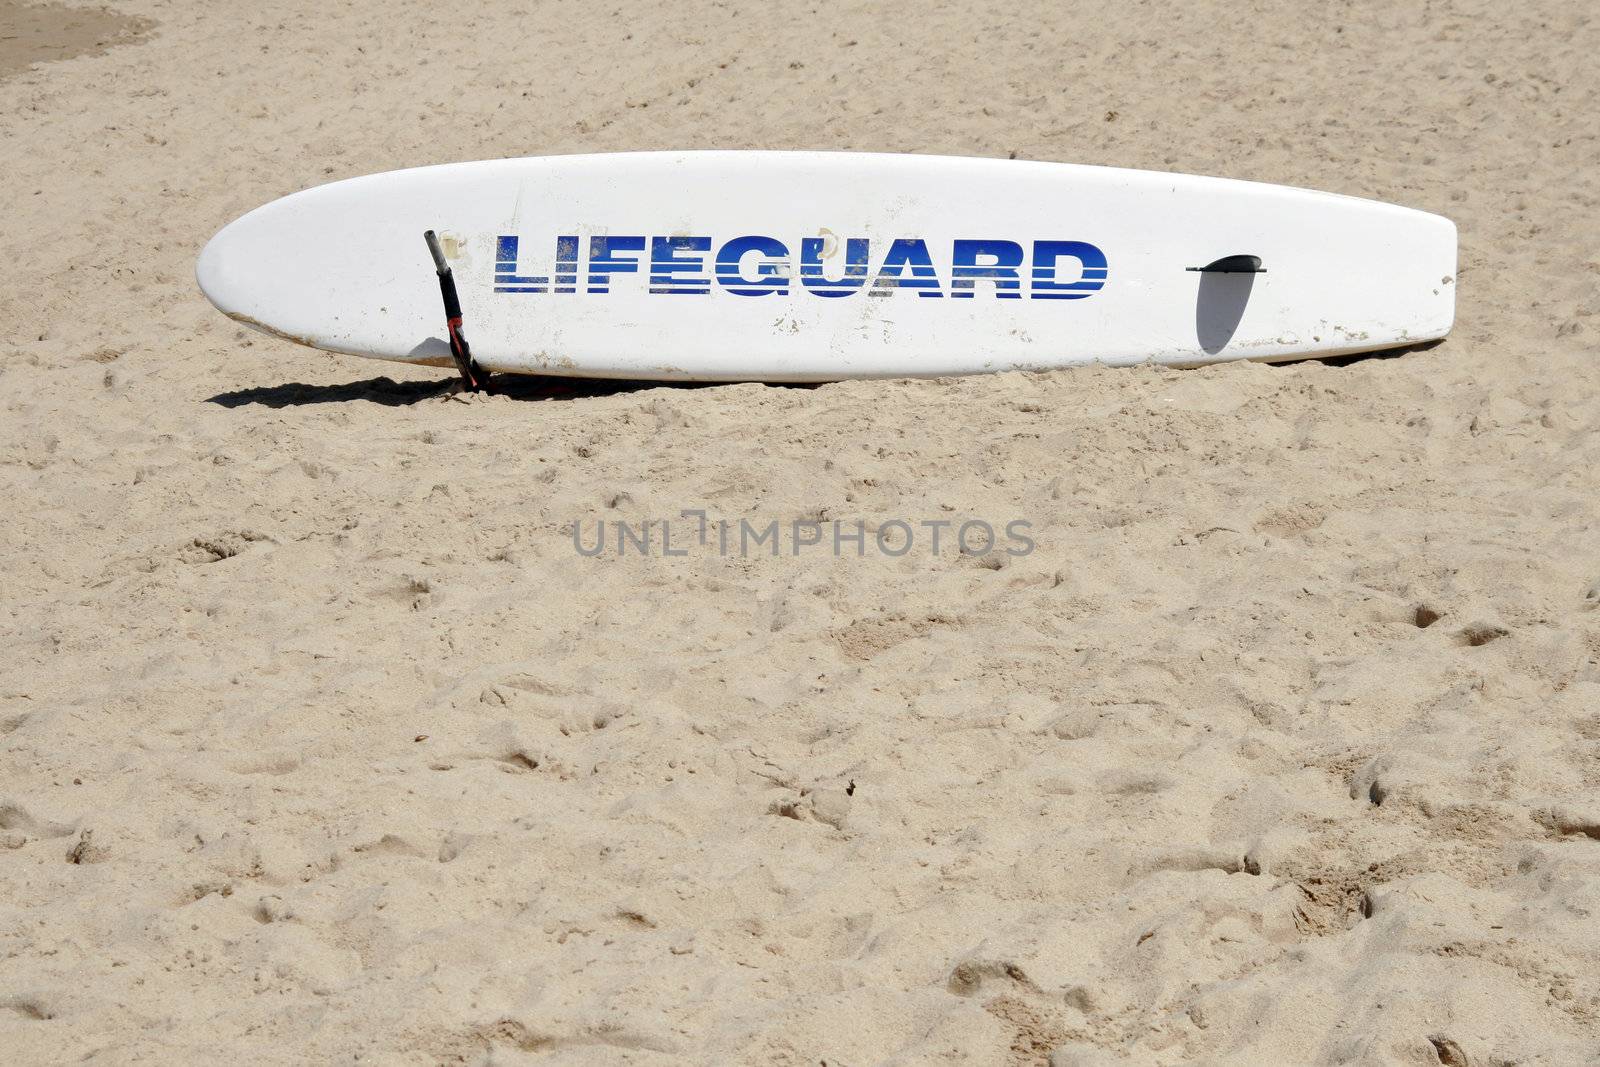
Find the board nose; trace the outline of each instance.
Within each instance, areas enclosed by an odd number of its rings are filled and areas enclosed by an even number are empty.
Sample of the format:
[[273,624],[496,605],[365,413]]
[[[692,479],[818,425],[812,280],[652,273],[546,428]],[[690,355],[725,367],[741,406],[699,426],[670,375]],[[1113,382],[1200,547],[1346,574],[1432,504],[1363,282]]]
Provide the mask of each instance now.
[[285,286],[282,240],[269,225],[263,225],[259,209],[224,226],[205,244],[196,260],[195,275],[198,286],[207,300],[228,318],[261,332],[303,344],[310,344],[281,300],[275,299]]
[[217,309],[230,317],[251,316],[258,312],[263,286],[271,286],[270,268],[266,266],[271,249],[264,244],[264,238],[271,238],[251,212],[234,220],[223,227],[204,245],[196,261],[196,280],[202,292]]
[[231,274],[225,227],[206,243],[197,259],[195,270],[196,281],[203,294],[219,310],[226,314],[235,309],[236,298],[240,293],[240,286],[229,281]]
[[204,246],[196,260],[195,275],[200,290],[217,309],[230,318],[267,333],[293,338],[298,329],[292,321],[295,317],[279,296],[295,279],[297,258],[283,227],[277,224],[269,209],[257,209],[223,226]]

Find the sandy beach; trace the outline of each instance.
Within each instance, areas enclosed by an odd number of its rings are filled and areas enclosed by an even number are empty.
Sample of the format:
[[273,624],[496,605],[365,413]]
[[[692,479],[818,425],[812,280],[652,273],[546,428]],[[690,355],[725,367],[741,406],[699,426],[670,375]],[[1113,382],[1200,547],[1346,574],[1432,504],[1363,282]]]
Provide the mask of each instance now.
[[[11,1063],[1001,1065],[1237,1063],[1506,1065],[1600,1063],[1600,182],[1600,15],[1570,2],[1127,3],[679,4],[170,3],[32,8],[0,0],[0,136],[5,146],[0,302],[0,560],[0,1045]],[[1461,235],[1457,327],[1444,343],[1396,356],[1283,365],[1110,369],[788,387],[512,382],[498,395],[455,395],[447,371],[329,355],[249,332],[215,313],[193,285],[194,256],[217,228],[261,202],[325,181],[411,165],[528,154],[661,148],[848,149],[1042,159],[1224,175],[1382,199],[1450,216]],[[580,553],[573,539],[690,510],[732,522],[1027,521],[1032,553],[739,554]]]

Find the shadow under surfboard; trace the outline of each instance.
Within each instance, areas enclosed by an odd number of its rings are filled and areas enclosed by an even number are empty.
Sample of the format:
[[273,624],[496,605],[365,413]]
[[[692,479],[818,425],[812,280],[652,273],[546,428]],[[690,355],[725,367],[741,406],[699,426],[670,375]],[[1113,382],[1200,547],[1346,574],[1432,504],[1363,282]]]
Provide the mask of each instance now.
[[[327,385],[294,382],[224,392],[208,397],[206,402],[230,409],[255,406],[277,409],[326,404],[368,402],[390,407],[403,407],[458,392],[460,382],[453,377],[429,381],[398,381],[382,376],[344,383]],[[657,388],[696,389],[732,384],[725,382],[680,382],[503,374],[492,378],[491,393],[522,401],[567,401],[615,395]],[[1383,361],[1438,347],[1443,338],[1403,347],[1336,357],[1326,357],[1269,363],[1268,366],[1291,366],[1315,360],[1332,367],[1344,367],[1372,361]],[[774,388],[810,389],[826,383],[765,383]]]

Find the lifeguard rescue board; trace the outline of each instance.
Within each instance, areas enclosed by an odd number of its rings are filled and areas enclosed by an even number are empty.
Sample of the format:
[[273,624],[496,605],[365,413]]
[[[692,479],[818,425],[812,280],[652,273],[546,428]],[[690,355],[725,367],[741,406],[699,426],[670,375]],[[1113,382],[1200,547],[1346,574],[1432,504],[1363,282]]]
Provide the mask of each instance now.
[[424,231],[433,229],[454,276],[473,358],[490,371],[630,379],[812,381],[1054,368],[1087,363],[1189,365],[1238,359],[1283,360],[1406,346],[1445,336],[1453,322],[1457,244],[1454,223],[1434,214],[1354,197],[1227,179],[1047,162],[857,153],[700,151],[530,157],[423,167],[337,181],[272,201],[222,228],[202,250],[196,272],[204,294],[227,316],[270,334],[327,351],[413,363],[450,364],[448,332]]

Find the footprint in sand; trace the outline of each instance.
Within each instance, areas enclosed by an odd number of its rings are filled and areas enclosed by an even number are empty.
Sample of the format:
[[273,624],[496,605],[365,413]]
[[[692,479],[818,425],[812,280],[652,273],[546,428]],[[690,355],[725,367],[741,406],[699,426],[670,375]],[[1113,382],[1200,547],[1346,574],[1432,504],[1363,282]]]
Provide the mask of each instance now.
[[1474,647],[1481,646],[1509,635],[1511,631],[1508,627],[1494,620],[1477,620],[1467,625],[1457,632],[1457,637],[1460,643]]
[[84,865],[102,862],[110,856],[110,849],[103,844],[95,841],[93,829],[83,829],[76,841],[66,854],[67,861],[75,865]]
[[1422,601],[1413,605],[1410,615],[1410,620],[1418,629],[1426,629],[1443,618],[1446,613],[1443,608],[1430,602]]
[[[70,836],[76,828],[72,825],[58,822],[35,815],[19,803],[4,800],[0,805],[0,831],[6,832],[8,847],[18,847],[28,839],[54,839]],[[24,838],[13,844],[8,843],[18,837]]]
[[296,915],[292,905],[277,894],[269,894],[259,898],[252,912],[252,916],[259,922],[265,925],[290,920]]
[[56,1018],[58,1012],[48,997],[35,993],[27,993],[8,996],[0,996],[0,1010],[8,1010],[26,1019],[38,1021],[46,1021]]

